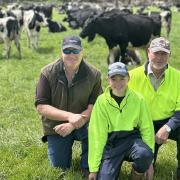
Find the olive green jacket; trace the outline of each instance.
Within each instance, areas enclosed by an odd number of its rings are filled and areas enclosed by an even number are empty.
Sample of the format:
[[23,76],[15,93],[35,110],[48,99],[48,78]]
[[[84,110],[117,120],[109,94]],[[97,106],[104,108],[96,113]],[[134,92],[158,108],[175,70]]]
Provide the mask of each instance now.
[[[102,93],[101,80],[101,75],[99,71],[90,65],[86,63],[82,60],[81,64],[80,64],[78,72],[75,75],[70,86],[68,86],[68,83],[65,75],[63,61],[61,60],[57,60],[57,61],[48,65],[43,68],[41,72],[47,79],[49,83],[51,91],[51,104],[52,106],[62,110],[74,113],[80,113],[87,109],[88,105],[90,104],[94,104],[98,96],[98,95]],[[56,134],[54,130],[52,129],[57,125],[65,122],[56,120],[58,121],[49,119],[43,116],[42,117],[42,122],[44,131],[44,135],[51,135]]]

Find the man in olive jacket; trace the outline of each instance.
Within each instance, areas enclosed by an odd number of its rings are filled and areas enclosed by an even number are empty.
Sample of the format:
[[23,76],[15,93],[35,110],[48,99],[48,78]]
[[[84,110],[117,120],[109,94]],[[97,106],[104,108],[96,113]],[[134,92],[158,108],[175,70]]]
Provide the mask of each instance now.
[[101,81],[101,75],[99,71],[90,65],[86,63],[83,59],[82,47],[80,38],[76,36],[68,36],[64,38],[62,46],[62,58],[48,65],[42,69],[36,91],[36,99],[35,103],[37,110],[42,117],[42,122],[44,131],[44,135],[42,139],[44,142],[48,141],[48,157],[53,167],[59,167],[63,169],[70,168],[72,155],[72,147],[74,140],[80,140],[82,145],[81,164],[81,168],[87,173],[88,167],[87,157],[88,153],[87,124],[94,104],[98,96],[102,92]]

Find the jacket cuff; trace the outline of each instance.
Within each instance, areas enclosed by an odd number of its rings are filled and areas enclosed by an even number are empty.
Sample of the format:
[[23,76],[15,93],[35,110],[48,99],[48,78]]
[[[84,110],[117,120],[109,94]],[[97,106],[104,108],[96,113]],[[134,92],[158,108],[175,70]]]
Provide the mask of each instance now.
[[165,124],[171,128],[171,130],[175,130],[176,128],[176,124],[172,121],[170,120]]
[[89,171],[91,172],[95,172],[93,173],[98,172],[99,168],[95,167],[89,167]]

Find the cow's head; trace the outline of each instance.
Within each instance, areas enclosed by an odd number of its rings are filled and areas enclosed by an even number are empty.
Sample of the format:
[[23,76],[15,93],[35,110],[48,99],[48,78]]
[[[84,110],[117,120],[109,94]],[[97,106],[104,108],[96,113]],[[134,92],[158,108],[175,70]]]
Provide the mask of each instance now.
[[88,42],[93,41],[93,40],[95,37],[96,33],[95,28],[96,30],[96,22],[97,18],[93,18],[92,17],[88,18],[84,25],[84,26],[80,34],[81,37],[84,38],[88,37]]
[[5,13],[4,12],[0,10],[0,18],[1,18],[5,17]]
[[47,18],[45,17],[43,13],[39,13],[35,11],[35,18],[38,24],[44,26],[48,26]]

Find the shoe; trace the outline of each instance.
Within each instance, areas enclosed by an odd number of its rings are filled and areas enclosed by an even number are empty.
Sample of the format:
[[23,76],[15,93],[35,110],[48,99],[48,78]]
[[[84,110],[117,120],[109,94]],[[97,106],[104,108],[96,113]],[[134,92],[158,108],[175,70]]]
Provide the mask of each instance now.
[[144,174],[145,173],[139,173],[137,172],[132,168],[130,179],[131,180],[143,180]]
[[176,179],[179,180],[180,180],[180,168],[178,166],[176,174]]
[[82,169],[81,172],[82,170],[82,175],[84,179],[88,180],[89,176],[89,169]]

